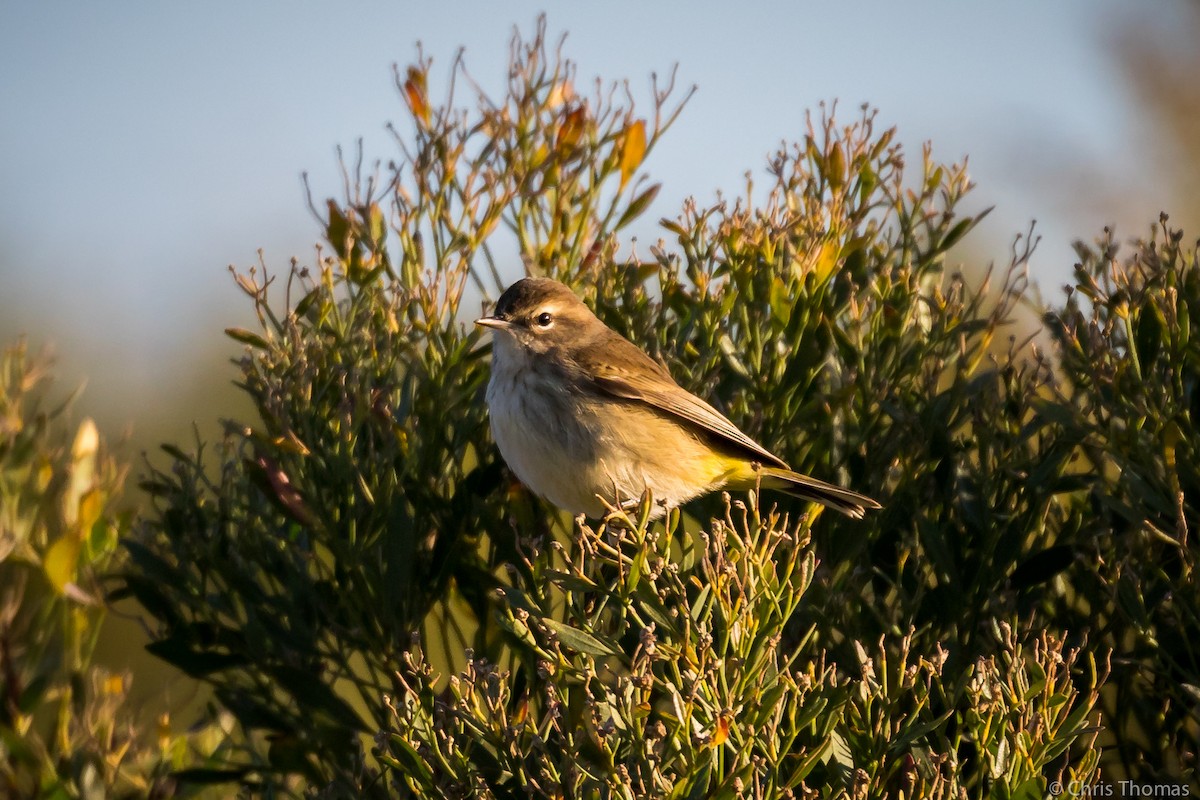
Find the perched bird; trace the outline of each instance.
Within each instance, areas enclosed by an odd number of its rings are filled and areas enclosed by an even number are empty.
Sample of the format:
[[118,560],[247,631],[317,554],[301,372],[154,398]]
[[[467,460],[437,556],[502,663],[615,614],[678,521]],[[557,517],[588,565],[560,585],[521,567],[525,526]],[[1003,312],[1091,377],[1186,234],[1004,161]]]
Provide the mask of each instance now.
[[569,512],[600,518],[606,510],[600,498],[612,505],[636,503],[648,488],[657,504],[654,517],[697,496],[724,488],[753,489],[757,484],[819,503],[856,518],[880,505],[871,498],[792,471],[785,462],[751,439],[712,406],[679,386],[666,370],[628,340],[605,325],[567,286],[546,278],[525,278],[511,285],[498,300],[493,314],[475,322],[494,331],[491,373],[486,395],[494,438],[507,465],[528,488]]

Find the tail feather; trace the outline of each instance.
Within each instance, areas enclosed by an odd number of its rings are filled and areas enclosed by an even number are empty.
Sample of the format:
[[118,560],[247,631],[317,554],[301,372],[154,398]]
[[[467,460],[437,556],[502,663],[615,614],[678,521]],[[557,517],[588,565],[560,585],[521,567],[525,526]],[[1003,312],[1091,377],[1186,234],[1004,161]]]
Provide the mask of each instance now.
[[772,467],[761,467],[762,485],[805,500],[815,502],[857,519],[862,519],[867,509],[880,509],[881,505],[869,497],[790,470]]

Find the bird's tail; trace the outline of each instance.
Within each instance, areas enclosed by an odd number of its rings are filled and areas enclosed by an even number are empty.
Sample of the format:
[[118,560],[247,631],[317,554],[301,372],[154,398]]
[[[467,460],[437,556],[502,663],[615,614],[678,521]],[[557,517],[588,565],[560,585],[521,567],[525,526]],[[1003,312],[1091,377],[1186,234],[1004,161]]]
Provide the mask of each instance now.
[[790,470],[764,466],[760,468],[761,486],[780,491],[799,498],[821,504],[854,518],[862,519],[867,509],[880,509],[881,505],[869,497]]

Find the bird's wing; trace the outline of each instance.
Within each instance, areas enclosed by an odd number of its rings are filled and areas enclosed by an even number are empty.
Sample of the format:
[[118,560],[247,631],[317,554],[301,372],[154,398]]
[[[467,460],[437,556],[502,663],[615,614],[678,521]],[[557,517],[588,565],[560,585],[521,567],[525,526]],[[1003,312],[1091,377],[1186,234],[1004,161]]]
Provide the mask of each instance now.
[[[599,390],[614,397],[641,402],[679,418],[747,452],[748,457],[763,463],[788,469],[787,464],[753,440],[712,406],[679,386],[662,367],[629,341],[614,333],[602,349],[605,356],[603,361],[577,353],[577,360]],[[596,349],[586,348],[594,353]]]

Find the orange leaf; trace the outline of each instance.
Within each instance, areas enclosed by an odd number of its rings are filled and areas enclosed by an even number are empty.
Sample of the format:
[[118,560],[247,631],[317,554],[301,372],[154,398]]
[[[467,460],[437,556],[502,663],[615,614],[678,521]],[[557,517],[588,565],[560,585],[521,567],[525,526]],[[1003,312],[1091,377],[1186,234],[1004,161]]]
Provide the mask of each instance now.
[[621,149],[620,166],[620,188],[624,188],[633,174],[641,164],[645,156],[646,144],[645,120],[637,120],[626,129]]
[[312,525],[314,517],[307,506],[301,493],[291,482],[288,476],[278,464],[270,459],[260,456],[256,461],[262,469],[268,483],[275,494],[275,498],[287,513],[295,520],[304,525]]
[[709,744],[714,748],[721,746],[728,738],[730,730],[730,723],[728,718],[725,714],[721,714],[716,721],[713,734]]
[[561,155],[575,147],[582,135],[586,120],[586,109],[580,105],[568,113],[560,125],[556,134],[555,148]]
[[411,112],[419,119],[428,124],[431,117],[431,111],[428,103],[426,77],[425,73],[416,67],[410,66],[407,71],[407,79],[404,84],[404,91]]
[[513,714],[512,719],[513,724],[518,726],[524,723],[527,717],[528,713],[529,702],[528,697],[523,697],[519,702]]

